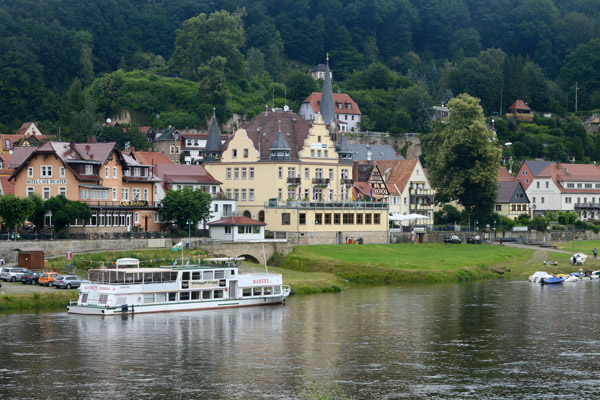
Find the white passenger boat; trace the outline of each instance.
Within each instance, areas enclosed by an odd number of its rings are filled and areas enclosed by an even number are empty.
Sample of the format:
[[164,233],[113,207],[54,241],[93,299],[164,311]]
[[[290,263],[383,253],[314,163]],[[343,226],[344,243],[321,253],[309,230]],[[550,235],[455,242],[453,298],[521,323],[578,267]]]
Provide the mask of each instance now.
[[238,273],[239,266],[243,258],[214,258],[203,260],[203,264],[154,268],[139,268],[139,261],[135,259],[118,259],[116,269],[93,269],[88,272],[88,281],[83,282],[79,290],[79,297],[68,306],[69,313],[99,315],[118,315],[140,313],[199,310],[277,304],[283,303],[290,292],[289,286],[282,284],[282,275],[269,273]]

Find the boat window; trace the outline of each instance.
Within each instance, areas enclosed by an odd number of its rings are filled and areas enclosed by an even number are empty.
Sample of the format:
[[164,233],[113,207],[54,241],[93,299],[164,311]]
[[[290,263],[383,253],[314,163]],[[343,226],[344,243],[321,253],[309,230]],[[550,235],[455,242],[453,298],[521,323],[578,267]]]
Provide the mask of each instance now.
[[281,288],[280,286],[276,286],[275,288],[274,286],[274,294],[278,295],[281,294]]
[[186,271],[182,273],[182,281],[186,281],[190,280],[190,272],[188,271]]
[[108,297],[109,296],[105,294],[101,294],[99,297],[98,304],[107,304]]
[[264,295],[271,295],[272,293],[272,287],[265,287],[264,290]]
[[235,270],[233,269],[231,269],[230,272],[232,276],[235,275]]
[[145,273],[144,276],[144,282],[148,282],[151,283],[152,281],[152,273]]
[[87,303],[88,295],[89,294],[86,293],[82,294],[81,301],[82,305],[84,303]]
[[176,272],[170,272],[170,281],[176,281],[177,279],[177,277],[178,273]]
[[209,280],[213,279],[213,271],[203,271],[203,279],[205,280]]
[[215,290],[214,293],[214,297],[215,299],[219,299],[223,298],[223,295],[224,291],[222,290]]
[[167,298],[167,293],[156,293],[155,296],[155,301],[158,302],[166,302]]
[[223,279],[224,277],[224,270],[216,270],[214,273],[214,278],[217,279]]
[[252,295],[252,290],[249,288],[244,288],[242,294],[243,292],[243,297],[248,297]]
[[190,299],[190,292],[181,292],[180,295],[180,299],[181,301],[185,301]]
[[256,296],[260,296],[262,293],[262,288],[254,288],[253,291],[253,295]]
[[177,293],[175,292],[170,292],[169,294],[168,292],[168,297],[169,301],[176,301],[177,295]]
[[161,282],[162,280],[162,273],[158,272],[159,273],[153,273],[153,282]]
[[154,294],[144,294],[144,303],[153,303],[154,301]]
[[202,294],[202,298],[203,300],[207,300],[212,298],[212,291],[203,291]]
[[201,279],[200,272],[201,271],[194,271],[196,272],[192,272],[192,280],[199,280]]
[[191,292],[191,298],[192,300],[196,300],[200,299],[200,292],[198,291],[193,291],[195,292]]

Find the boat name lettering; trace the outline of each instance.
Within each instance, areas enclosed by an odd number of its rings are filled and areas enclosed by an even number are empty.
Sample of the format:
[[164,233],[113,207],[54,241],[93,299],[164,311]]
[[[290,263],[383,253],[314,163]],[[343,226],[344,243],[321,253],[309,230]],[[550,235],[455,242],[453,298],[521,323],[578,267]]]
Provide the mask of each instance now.
[[253,280],[253,284],[263,284],[270,283],[270,280],[266,278],[262,278],[264,279],[255,279]]
[[219,286],[219,280],[195,280],[193,281],[189,281],[189,286],[192,287],[201,287],[208,286],[212,287]]

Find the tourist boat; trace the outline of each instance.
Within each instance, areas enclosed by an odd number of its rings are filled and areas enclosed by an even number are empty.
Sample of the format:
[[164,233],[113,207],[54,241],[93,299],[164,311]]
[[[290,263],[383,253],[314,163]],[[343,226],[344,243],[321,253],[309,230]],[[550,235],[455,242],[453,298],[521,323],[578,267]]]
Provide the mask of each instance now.
[[282,285],[282,274],[264,273],[239,273],[239,266],[243,258],[228,258],[205,259],[198,265],[171,266],[156,268],[139,268],[139,259],[117,259],[116,268],[108,269],[93,269],[88,272],[88,281],[84,281],[79,289],[79,297],[68,306],[68,313],[99,315],[117,315],[158,312],[202,310],[263,305],[282,304],[290,293],[290,286]]

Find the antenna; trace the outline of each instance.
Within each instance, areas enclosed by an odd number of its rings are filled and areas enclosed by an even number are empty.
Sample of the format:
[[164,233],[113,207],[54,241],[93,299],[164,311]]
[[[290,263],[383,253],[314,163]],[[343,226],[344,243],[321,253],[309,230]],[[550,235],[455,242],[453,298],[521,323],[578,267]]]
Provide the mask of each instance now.
[[273,103],[272,107],[275,108],[274,105],[274,85],[272,88],[272,105]]

